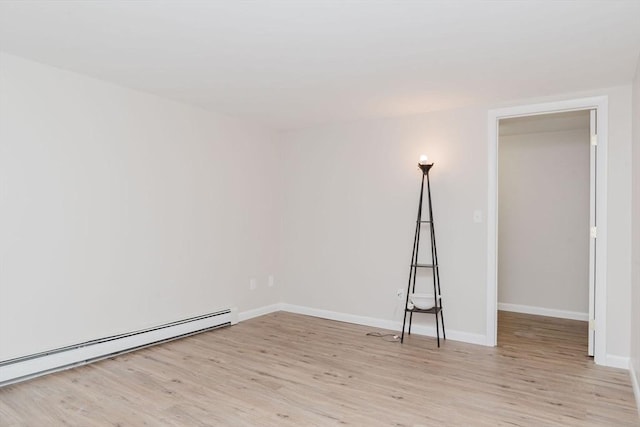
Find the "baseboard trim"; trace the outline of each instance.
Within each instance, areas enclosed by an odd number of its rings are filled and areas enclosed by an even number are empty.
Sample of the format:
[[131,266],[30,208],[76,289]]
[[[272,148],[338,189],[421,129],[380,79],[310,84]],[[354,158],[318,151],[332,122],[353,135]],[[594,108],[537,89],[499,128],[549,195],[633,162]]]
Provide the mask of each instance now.
[[629,370],[630,366],[630,358],[628,357],[607,354],[605,360],[605,366]]
[[629,371],[631,378],[632,387],[634,392],[635,399],[639,417],[640,417],[640,385],[638,377],[639,372],[636,372],[634,365],[630,360],[629,367]]
[[165,324],[150,328],[84,342],[74,345],[0,362],[0,386],[11,384],[55,372],[72,368],[146,347],[192,335],[231,324],[232,314],[230,308],[217,312]]
[[588,321],[588,313],[576,312],[572,311],[552,309],[540,307],[515,304],[505,303],[498,303],[498,310],[519,313],[536,315],[582,321]]
[[[398,321],[394,321],[331,311],[296,305],[288,304],[280,304],[280,310],[282,311],[333,320],[400,332],[402,328],[402,323]],[[447,340],[457,341],[486,346],[486,337],[483,335],[447,329]],[[424,325],[414,324],[412,328],[412,334],[434,337],[437,335],[434,327]]]
[[238,320],[243,321],[251,319],[272,313],[276,312],[281,311],[282,303],[277,303],[245,311],[238,313]]

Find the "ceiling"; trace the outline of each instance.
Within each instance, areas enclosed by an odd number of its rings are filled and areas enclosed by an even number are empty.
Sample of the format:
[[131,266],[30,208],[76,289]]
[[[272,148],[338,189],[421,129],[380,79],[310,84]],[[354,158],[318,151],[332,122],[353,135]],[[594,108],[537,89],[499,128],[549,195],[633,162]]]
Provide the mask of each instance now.
[[262,124],[277,129],[294,129],[332,122],[420,113],[481,103],[557,94],[630,83],[640,54],[640,0],[626,1],[453,1],[354,1],[318,0],[280,1],[201,0],[147,1],[5,1],[0,1],[0,49],[6,52]]

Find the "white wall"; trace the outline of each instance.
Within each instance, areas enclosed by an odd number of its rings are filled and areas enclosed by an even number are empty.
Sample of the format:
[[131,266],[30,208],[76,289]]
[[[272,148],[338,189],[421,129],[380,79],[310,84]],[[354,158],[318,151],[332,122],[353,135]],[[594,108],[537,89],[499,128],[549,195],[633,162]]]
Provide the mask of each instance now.
[[[633,126],[633,137],[632,162],[633,167],[632,212],[632,218],[633,220],[631,238],[632,242],[632,294],[631,311],[632,315],[631,324],[631,362],[635,376],[636,384],[640,386],[640,59],[636,69],[635,77],[633,83],[633,94],[632,101],[633,116],[632,120]],[[636,399],[639,405],[638,409],[640,412],[640,389],[636,389]]]
[[[477,334],[484,333],[484,323],[478,320],[484,317],[486,226],[472,223],[472,211],[486,206],[486,185],[473,181],[486,179],[486,146],[482,129],[486,129],[486,117],[478,108],[395,119],[368,121],[284,134],[284,173],[293,178],[286,182],[284,192],[283,278],[286,302],[298,305],[389,320],[401,321],[403,302],[396,297],[396,291],[407,286],[421,175],[416,163],[421,153],[427,153],[436,164],[431,171],[434,216],[447,328]],[[417,315],[414,320],[419,323],[434,316]]]
[[[280,301],[276,288],[266,288],[267,276],[275,271],[277,242],[278,154],[272,132],[224,117],[58,69],[4,54],[0,55],[0,269],[0,360],[6,359],[236,306],[242,311]],[[258,290],[251,292],[247,289],[250,276],[258,279]]]
[[[419,155],[425,151],[435,163],[431,176],[446,325],[450,331],[485,335],[487,236],[486,223],[473,223],[473,210],[480,209],[486,215],[488,170],[487,114],[489,109],[508,105],[491,105],[437,112],[408,117],[366,121],[288,132],[283,135],[283,173],[289,177],[284,186],[282,264],[285,301],[314,308],[397,321],[402,317],[402,304],[396,297],[396,289],[406,287],[420,179],[416,164]],[[510,103],[516,105],[607,94],[609,98],[608,261],[608,355],[629,356],[630,292],[630,217],[631,87],[621,87]],[[416,316],[418,321],[432,322],[432,316]]]
[[549,132],[540,132],[500,136],[499,151],[499,218],[498,303],[527,306],[531,309],[549,309],[587,314],[589,297],[589,175],[590,162],[589,125],[587,120],[583,129]]
[[604,93],[609,95],[608,175],[608,219],[607,230],[608,234],[607,299],[607,354],[616,356],[629,357],[630,347],[630,330],[629,326],[631,317],[630,295],[631,291],[630,275],[631,263],[631,243],[629,238],[631,231],[631,86],[625,86]]

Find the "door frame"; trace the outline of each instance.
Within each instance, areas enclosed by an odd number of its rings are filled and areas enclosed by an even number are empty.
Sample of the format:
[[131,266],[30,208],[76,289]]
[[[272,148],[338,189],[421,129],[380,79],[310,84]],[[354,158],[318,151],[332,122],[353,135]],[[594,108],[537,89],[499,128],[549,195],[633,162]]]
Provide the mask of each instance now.
[[[498,128],[500,119],[580,110],[597,109],[598,151],[596,162],[596,202],[595,211],[597,219],[597,237],[595,241],[595,338],[594,359],[596,364],[606,365],[606,331],[607,281],[607,152],[608,126],[608,96],[592,97],[518,106],[489,110],[488,115],[488,198],[487,221],[487,265],[486,336],[486,346],[497,346],[497,330],[498,228]],[[590,268],[594,267],[590,260]]]

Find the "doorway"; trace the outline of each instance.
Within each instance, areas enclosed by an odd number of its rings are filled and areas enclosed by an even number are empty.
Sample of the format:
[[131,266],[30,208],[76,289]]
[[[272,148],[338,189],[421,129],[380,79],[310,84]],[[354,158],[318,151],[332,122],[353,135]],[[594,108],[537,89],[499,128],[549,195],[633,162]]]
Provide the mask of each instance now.
[[607,284],[606,280],[607,268],[607,148],[608,98],[604,96],[503,108],[489,111],[488,118],[489,166],[487,224],[487,280],[486,323],[486,345],[497,346],[498,287],[498,173],[499,121],[503,119],[582,110],[592,110],[592,124],[593,128],[592,145],[597,153],[591,157],[591,171],[595,196],[591,198],[594,225],[590,248],[593,252],[593,268],[589,270],[593,277],[593,293],[590,297],[590,305],[589,334],[593,339],[593,353],[596,364],[606,365],[606,310]]
[[571,111],[500,119],[498,125],[498,303],[498,345],[513,344],[524,340],[539,347],[562,348],[569,342],[573,342],[577,352],[593,356],[593,333],[589,333],[587,321],[592,317],[593,308],[590,304],[594,282],[592,272],[595,264],[590,246],[591,198],[595,199],[595,189],[591,177],[591,133],[591,110]]

